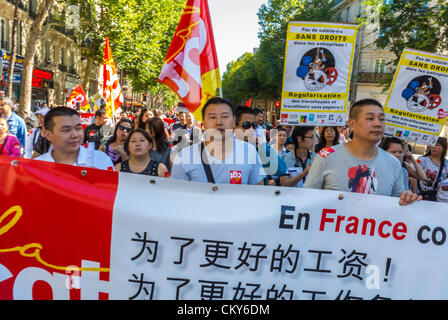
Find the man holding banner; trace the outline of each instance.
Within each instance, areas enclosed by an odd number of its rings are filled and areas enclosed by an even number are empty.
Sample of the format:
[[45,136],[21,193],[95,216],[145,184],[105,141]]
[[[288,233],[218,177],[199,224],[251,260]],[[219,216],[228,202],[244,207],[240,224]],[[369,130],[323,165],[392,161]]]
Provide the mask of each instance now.
[[58,107],[49,111],[45,117],[44,124],[46,138],[53,144],[48,152],[36,158],[38,160],[53,162],[86,167],[92,167],[100,169],[113,171],[113,165],[111,160],[105,153],[95,150],[88,149],[81,146],[83,139],[83,133],[81,120],[78,112],[72,108],[66,107]]
[[203,123],[205,131],[205,142],[183,148],[173,162],[173,166],[171,174],[171,178],[179,180],[202,182],[230,184],[255,184],[264,185],[265,174],[259,157],[255,147],[234,137],[233,132],[235,121],[234,112],[234,108],[228,100],[216,97],[207,101],[202,110]]
[[400,197],[399,205],[407,205],[423,198],[412,192],[404,190],[401,166],[397,159],[376,146],[384,135],[385,127],[385,116],[382,105],[374,99],[366,99],[357,102],[351,107],[349,115],[349,126],[353,136],[352,140],[348,143],[322,149],[312,165],[304,186],[306,188],[337,190],[360,193]]

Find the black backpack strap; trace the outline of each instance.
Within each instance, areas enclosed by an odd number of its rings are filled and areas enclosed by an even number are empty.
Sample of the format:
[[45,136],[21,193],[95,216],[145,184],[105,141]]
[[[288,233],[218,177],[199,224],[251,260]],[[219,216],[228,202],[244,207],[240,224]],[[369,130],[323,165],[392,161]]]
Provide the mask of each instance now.
[[200,155],[202,164],[207,177],[208,183],[216,184],[215,183],[215,182],[211,169],[210,165],[204,161],[204,157],[207,155],[204,152],[205,144],[203,141],[200,145]]

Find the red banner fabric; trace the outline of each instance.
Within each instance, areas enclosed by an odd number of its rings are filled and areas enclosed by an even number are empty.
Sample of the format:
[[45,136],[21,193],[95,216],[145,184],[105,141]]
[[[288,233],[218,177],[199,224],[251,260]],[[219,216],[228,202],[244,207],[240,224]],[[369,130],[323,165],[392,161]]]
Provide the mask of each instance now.
[[[81,273],[88,273],[90,280],[98,284],[109,279],[111,233],[113,208],[118,185],[118,173],[89,168],[84,168],[34,160],[0,156],[0,175],[4,184],[0,191],[0,300],[11,299],[15,297],[34,299],[107,299],[108,295],[92,288],[83,292],[77,289],[76,280]],[[62,282],[67,282],[62,287],[69,290],[60,290]],[[22,190],[34,190],[26,193]]]

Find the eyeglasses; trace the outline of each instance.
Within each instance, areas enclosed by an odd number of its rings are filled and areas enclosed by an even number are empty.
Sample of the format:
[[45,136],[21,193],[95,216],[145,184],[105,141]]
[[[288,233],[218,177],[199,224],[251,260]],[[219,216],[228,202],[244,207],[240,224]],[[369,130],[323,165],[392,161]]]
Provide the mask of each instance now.
[[256,122],[252,122],[246,121],[244,122],[243,122],[241,126],[243,127],[241,128],[247,129],[251,128],[251,127],[255,129],[257,127],[257,123]]
[[122,131],[128,132],[132,130],[131,128],[121,125],[118,127],[118,128]]
[[303,139],[308,138],[308,139],[312,139],[315,137],[313,136],[304,136]]

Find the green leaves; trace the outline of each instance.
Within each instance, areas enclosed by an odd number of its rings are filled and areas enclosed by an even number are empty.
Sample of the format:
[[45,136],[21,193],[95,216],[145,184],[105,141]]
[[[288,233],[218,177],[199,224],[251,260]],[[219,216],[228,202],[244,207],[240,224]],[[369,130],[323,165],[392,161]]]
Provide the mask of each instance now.
[[223,75],[223,96],[230,99],[235,103],[241,103],[251,98],[270,99],[277,99],[281,96],[287,26],[289,21],[301,21],[305,20],[322,21],[336,21],[336,16],[332,9],[334,1],[326,0],[269,0],[267,4],[260,7],[258,14],[260,30],[258,35],[261,41],[260,46],[255,54],[246,53],[240,57],[237,61],[228,64],[226,72]]
[[155,92],[165,95],[171,102],[175,96],[171,95],[168,90],[164,90],[157,80],[164,62],[165,56],[187,0],[67,0],[65,3],[78,5],[80,13],[80,27],[77,31],[85,56],[92,56],[101,65],[103,61],[104,44],[105,36],[109,37],[113,55],[117,68],[124,71],[127,79],[132,84],[134,92]]
[[360,20],[364,26],[370,26],[374,20],[377,24],[377,28],[372,28],[372,32],[379,34],[373,44],[380,49],[386,49],[392,51],[395,55],[395,60],[389,65],[393,66],[397,65],[403,49],[409,48],[433,52],[443,48],[442,43],[443,38],[441,34],[442,30],[446,30],[447,20],[448,17],[443,18],[444,13],[441,4],[434,3],[430,0],[394,0],[389,4],[385,4],[385,2],[380,0],[368,0],[364,3],[369,9],[361,16]]

